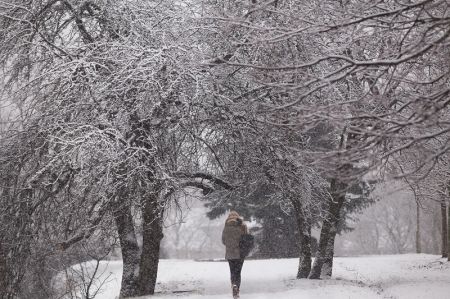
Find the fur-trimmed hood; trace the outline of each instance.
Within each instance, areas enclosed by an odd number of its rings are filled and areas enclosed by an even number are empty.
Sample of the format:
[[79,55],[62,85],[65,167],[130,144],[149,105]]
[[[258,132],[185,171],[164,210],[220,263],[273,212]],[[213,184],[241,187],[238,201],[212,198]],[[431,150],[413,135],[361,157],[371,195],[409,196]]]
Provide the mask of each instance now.
[[231,211],[225,222],[225,225],[242,225],[243,223],[243,219],[237,212],[233,211]]

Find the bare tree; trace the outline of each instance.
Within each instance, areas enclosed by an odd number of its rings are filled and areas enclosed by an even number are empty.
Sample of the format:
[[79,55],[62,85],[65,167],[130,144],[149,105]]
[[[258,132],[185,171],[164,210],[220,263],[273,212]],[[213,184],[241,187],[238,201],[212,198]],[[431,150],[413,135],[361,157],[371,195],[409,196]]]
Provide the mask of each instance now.
[[[17,260],[27,255],[32,245],[34,235],[49,225],[55,230],[48,234],[54,247],[64,251],[100,232],[114,222],[122,251],[124,266],[122,279],[121,296],[153,294],[157,274],[163,214],[174,190],[192,185],[211,191],[214,184],[221,181],[208,174],[190,171],[198,169],[196,157],[186,153],[196,141],[187,128],[195,121],[196,105],[201,102],[202,89],[199,84],[203,73],[191,63],[196,60],[195,44],[189,41],[190,33],[185,31],[184,22],[190,12],[189,7],[175,1],[161,3],[150,1],[64,1],[45,0],[37,2],[1,1],[0,62],[6,82],[6,93],[14,102],[22,102],[24,121],[2,137],[2,158],[9,161],[2,165],[2,200],[6,201],[6,211],[2,211],[2,227],[19,227],[16,234],[2,234],[2,256]],[[16,295],[27,266],[7,263],[7,269],[20,272],[7,274],[1,280],[7,294]],[[140,251],[136,237],[134,211],[138,211],[143,220],[142,224],[143,242]],[[53,221],[47,213],[58,209],[58,205],[64,207],[64,216]],[[24,243],[5,249],[5,245],[13,243],[3,239],[20,235]]]
[[[5,120],[5,111],[1,113],[0,175],[1,189],[0,269],[0,286],[8,299],[17,295],[33,258],[33,245],[47,239],[53,248],[65,251],[98,233],[109,235],[113,225],[121,246],[124,265],[121,297],[154,294],[164,214],[176,191],[189,186],[200,188],[207,194],[219,188],[230,190],[218,200],[229,200],[232,194],[252,194],[257,187],[270,186],[274,191],[266,199],[294,209],[302,235],[299,277],[304,277],[310,265],[308,241],[311,221],[325,207],[318,259],[309,276],[316,278],[325,270],[331,275],[334,241],[348,189],[370,171],[381,171],[397,177],[408,178],[413,186],[447,163],[449,146],[448,101],[450,17],[448,0],[383,1],[218,1],[182,2],[177,1],[75,0],[50,0],[28,1],[0,1],[0,59],[2,82],[1,102],[16,107]],[[404,234],[387,221],[386,228],[400,251],[405,250]],[[142,218],[142,251],[136,237],[136,217]],[[404,155],[417,158],[417,165],[399,160]],[[51,212],[62,209],[64,216],[49,219]],[[28,262],[20,265],[13,261],[23,259]],[[399,165],[404,169],[400,172],[392,171]],[[11,241],[19,235],[20,245]]]
[[[321,123],[331,126],[336,140],[345,127],[345,147],[323,146],[312,151],[299,147],[289,149],[302,158],[303,163],[313,161],[313,165],[343,190],[354,179],[371,170],[382,170],[409,149],[416,150],[421,162],[402,173],[397,173],[396,177],[410,177],[415,174],[414,182],[426,177],[448,150],[447,106],[448,102],[448,58],[448,3],[444,1],[382,1],[374,3],[365,1],[278,1],[217,4],[213,1],[208,2],[215,8],[208,11],[206,17],[209,25],[216,29],[210,37],[214,46],[210,47],[211,59],[204,63],[217,76],[227,82],[233,80],[246,82],[220,91],[220,98],[228,97],[230,105],[241,107],[251,104],[257,121],[282,130],[296,130],[303,133]],[[334,200],[338,205],[329,215],[339,215],[343,200]],[[332,245],[324,238],[321,247],[332,251]],[[344,198],[344,191],[339,191],[335,199]]]

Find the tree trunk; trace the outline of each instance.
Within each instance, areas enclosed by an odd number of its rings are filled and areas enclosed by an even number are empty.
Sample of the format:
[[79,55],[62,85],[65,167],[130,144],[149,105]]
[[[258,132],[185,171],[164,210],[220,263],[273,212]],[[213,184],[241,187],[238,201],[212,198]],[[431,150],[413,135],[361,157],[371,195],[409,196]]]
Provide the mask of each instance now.
[[143,224],[143,244],[139,270],[139,277],[138,282],[139,294],[140,296],[149,295],[153,295],[155,290],[158,268],[160,247],[160,243],[163,236],[162,229],[161,216],[160,218],[161,212],[158,203],[158,196],[159,192],[155,192],[143,200],[142,204]]
[[418,201],[416,199],[416,253],[421,253],[421,245],[420,228],[420,206]]
[[433,209],[432,226],[432,253],[437,255],[438,253],[439,255],[439,247],[440,243],[439,239],[440,235],[439,222],[438,220],[439,216],[438,212],[440,212],[436,209]]
[[450,238],[450,208],[448,208],[447,211],[448,211],[447,224],[447,232],[446,230],[447,236],[446,236],[447,238],[447,253],[448,261],[450,261],[450,254],[449,250]]
[[447,209],[445,200],[444,198],[441,202],[441,218],[442,238],[442,256],[443,258],[448,257],[448,236],[447,229]]
[[311,257],[311,224],[309,219],[303,214],[301,203],[297,200],[293,200],[294,207],[296,211],[296,217],[299,234],[299,263],[297,277],[298,279],[303,278],[307,278],[309,273],[311,269],[312,258]]
[[[328,267],[332,266],[332,262],[334,251],[334,241],[337,231],[337,227],[340,217],[340,212],[345,200],[345,192],[346,184],[338,183],[336,179],[332,179],[330,188],[331,197],[332,197],[329,203],[327,214],[323,222],[319,243],[318,251],[311,271],[308,277],[310,279],[319,279],[321,275],[324,264]],[[326,272],[331,272],[331,270],[327,270]]]
[[137,282],[137,270],[139,266],[139,249],[135,232],[133,220],[130,206],[127,203],[115,211],[115,222],[117,227],[119,238],[122,254],[123,266],[123,270],[120,294],[120,298],[124,298],[136,296],[138,295]]
[[[7,296],[8,292],[8,287],[7,289],[8,283],[6,257],[6,253],[3,252],[2,247],[2,242],[0,238],[0,294],[5,294],[5,298]],[[0,298],[2,297],[1,295]]]
[[332,274],[333,261],[334,255],[334,246],[335,238],[337,233],[337,229],[335,225],[331,227],[330,234],[330,235],[326,249],[326,252],[324,262],[321,271],[320,276],[323,277],[331,278]]

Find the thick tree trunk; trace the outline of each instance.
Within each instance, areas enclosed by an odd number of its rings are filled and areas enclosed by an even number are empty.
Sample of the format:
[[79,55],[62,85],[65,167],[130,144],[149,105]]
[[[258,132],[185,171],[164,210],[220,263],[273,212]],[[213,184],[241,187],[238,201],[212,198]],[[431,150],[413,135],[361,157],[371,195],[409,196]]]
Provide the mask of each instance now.
[[444,198],[441,202],[441,219],[442,239],[442,256],[443,258],[448,257],[448,245],[447,218],[447,207],[445,199]]
[[335,238],[337,233],[337,229],[335,225],[334,224],[331,228],[327,246],[326,248],[326,252],[323,265],[322,266],[321,272],[320,276],[323,277],[331,278],[332,274],[333,263],[334,253],[334,246]]
[[303,211],[301,204],[298,200],[293,200],[294,207],[296,211],[296,216],[299,234],[299,263],[297,277],[298,279],[303,278],[307,278],[309,273],[311,269],[312,258],[311,257],[311,224],[308,218],[304,215]]
[[322,226],[320,237],[319,241],[318,250],[316,254],[313,266],[310,273],[309,274],[308,278],[311,279],[319,279],[321,274],[323,264],[324,264],[327,252],[326,248],[327,248],[329,242],[328,242],[330,235],[331,224],[329,220],[325,219]]
[[420,223],[420,206],[418,201],[416,201],[416,253],[421,253],[422,249],[421,248]]
[[139,270],[138,288],[140,296],[154,294],[156,283],[158,268],[160,247],[160,243],[163,236],[162,230],[161,213],[158,203],[158,192],[156,192],[143,200],[142,204],[143,224],[143,244]]
[[300,248],[300,253],[299,266],[297,276],[297,278],[307,278],[311,269],[312,262],[311,243],[311,227],[310,223],[306,222],[301,233]]
[[115,222],[117,227],[119,238],[122,254],[123,266],[123,270],[120,294],[120,298],[124,298],[136,296],[138,295],[137,282],[137,271],[139,267],[139,249],[135,232],[131,208],[129,205],[124,205],[115,211]]
[[[318,251],[312,268],[308,278],[313,279],[319,279],[321,275],[324,264],[328,267],[332,267],[332,262],[334,251],[334,241],[337,231],[337,227],[340,217],[340,212],[345,200],[345,191],[346,185],[342,183],[338,183],[336,179],[333,179],[330,186],[332,199],[329,204],[327,214],[323,222],[319,243]],[[331,273],[331,270],[330,270],[325,271]]]

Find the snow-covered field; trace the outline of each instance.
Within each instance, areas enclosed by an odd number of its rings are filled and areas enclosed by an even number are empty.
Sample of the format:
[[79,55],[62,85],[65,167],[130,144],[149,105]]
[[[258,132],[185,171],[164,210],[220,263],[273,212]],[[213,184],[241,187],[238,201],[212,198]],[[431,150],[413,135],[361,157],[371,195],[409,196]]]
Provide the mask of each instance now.
[[[249,260],[244,263],[242,274],[241,299],[262,299],[266,298],[289,299],[353,299],[399,298],[412,299],[450,299],[450,264],[438,256],[409,254],[403,255],[350,257],[335,258],[333,279],[327,280],[295,280],[298,259]],[[231,298],[228,263],[224,262],[199,262],[188,260],[161,260],[157,286],[157,294],[151,298],[212,299],[227,299]],[[109,280],[103,287],[103,291],[95,298],[104,299],[113,299],[118,297],[121,275],[121,262],[109,262],[102,265],[105,271],[104,275],[110,274]]]

